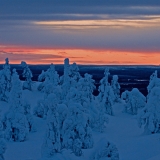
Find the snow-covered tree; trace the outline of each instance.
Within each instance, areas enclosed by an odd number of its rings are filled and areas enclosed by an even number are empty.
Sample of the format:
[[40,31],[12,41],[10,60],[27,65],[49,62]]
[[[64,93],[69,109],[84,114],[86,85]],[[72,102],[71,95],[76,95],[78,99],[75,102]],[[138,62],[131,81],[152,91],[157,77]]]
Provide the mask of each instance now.
[[5,160],[3,155],[5,152],[7,147],[6,144],[5,140],[2,138],[0,138],[0,160]]
[[118,82],[118,76],[116,75],[114,75],[111,82],[111,86],[114,93],[115,98],[115,102],[118,102],[120,98],[120,86]]
[[62,99],[65,99],[66,95],[67,95],[68,91],[70,88],[71,87],[71,83],[69,75],[69,66],[70,68],[69,60],[67,57],[64,61],[64,73],[63,77],[62,75],[60,79],[61,83],[60,81],[62,88]]
[[87,73],[84,75],[84,78],[80,78],[80,80],[78,82],[77,88],[79,93],[84,97],[89,100],[90,103],[94,98],[93,93],[93,92],[95,89],[96,88],[94,84],[95,82],[96,81],[92,79],[92,75],[91,75]]
[[119,160],[119,155],[117,147],[113,144],[106,140],[106,138],[102,138],[96,145],[96,147],[91,156],[91,160]]
[[69,70],[69,74],[68,72],[70,81],[71,84],[71,87],[76,87],[77,83],[81,77],[79,71],[79,69],[76,63],[72,63],[74,64],[70,65]]
[[4,129],[2,121],[0,121],[0,160],[4,160],[4,156],[3,155],[5,152],[7,147],[5,146],[7,146],[5,141],[4,136],[3,129]]
[[155,133],[160,132],[160,87],[154,87],[150,92],[150,94],[148,98],[147,103],[145,107],[138,115],[138,121],[139,127],[145,126],[144,127],[144,132],[147,133]]
[[64,61],[64,80],[63,81],[67,83],[68,81],[69,83],[69,68],[70,64],[69,63],[69,59],[67,57]]
[[57,110],[57,100],[56,95],[52,93],[47,98],[48,105],[49,109],[47,117],[47,129],[44,142],[43,141],[42,150],[42,157],[46,157],[49,158],[53,156],[61,151],[61,146],[60,131],[59,120],[59,116]]
[[157,77],[157,71],[155,71],[150,77],[149,85],[147,87],[148,93],[147,98],[148,98],[150,93],[154,87],[160,87],[160,78]]
[[92,112],[92,116],[91,118],[92,122],[91,126],[94,131],[103,132],[104,132],[105,127],[106,129],[107,124],[109,121],[109,120],[105,112],[105,107],[100,103],[99,102],[98,98],[96,97],[92,104],[93,106],[94,104],[94,112]]
[[22,90],[21,83],[19,79],[19,77],[15,69],[13,69],[13,72],[11,80],[12,87],[11,89],[9,101],[10,107],[9,111],[6,113],[3,122],[4,122],[5,136],[6,139],[12,141],[24,141],[26,138],[28,134],[29,130],[28,123],[25,115],[24,114],[24,109],[22,105]]
[[44,100],[38,100],[37,105],[34,109],[33,112],[34,115],[38,117],[46,119],[48,110],[48,106],[46,105],[46,101]]
[[25,78],[25,82],[23,84],[23,89],[33,90],[32,89],[32,77],[33,77],[32,73],[27,64],[24,60],[23,62],[22,60],[21,65],[23,69],[23,71],[22,76]]
[[36,128],[33,117],[30,112],[31,107],[30,106],[30,105],[27,101],[23,100],[22,105],[24,109],[24,114],[26,117],[28,123],[29,131],[30,132],[35,132],[36,130]]
[[45,97],[47,97],[50,93],[54,93],[54,90],[55,92],[57,85],[58,87],[59,80],[59,76],[57,72],[56,70],[55,72],[55,67],[52,63],[50,66],[50,67],[46,72],[42,71],[43,72],[39,75],[38,80],[39,81],[44,81],[39,85],[38,89],[43,91],[45,93]]
[[44,83],[46,75],[46,73],[43,69],[41,73],[38,77],[38,81],[41,82],[37,88],[39,91],[42,91],[44,87]]
[[101,104],[104,105],[105,110],[105,114],[106,113],[110,115],[114,115],[112,107],[114,103],[115,96],[111,87],[112,86],[107,86],[105,89],[104,97],[103,98]]
[[76,156],[82,156],[82,149],[86,149],[94,147],[93,146],[93,141],[91,128],[89,126],[89,122],[88,115],[83,112],[83,108],[80,104],[74,103],[70,103],[68,115],[67,116],[63,123],[62,131],[63,143],[62,142],[63,148],[71,149],[74,152]]
[[125,105],[124,112],[126,112],[132,114],[133,114],[133,115],[138,113],[138,109],[145,107],[146,103],[146,98],[137,88],[133,88],[132,91],[127,91],[123,92],[121,97],[124,101],[125,99]]
[[108,79],[109,75],[110,75],[109,70],[110,69],[106,68],[104,73],[104,77],[100,80],[100,85],[98,89],[99,93],[98,97],[100,102],[101,102],[104,96],[106,87],[110,86],[109,85]]
[[3,70],[0,71],[0,100],[6,101],[8,102],[9,97],[9,93],[11,89],[11,74],[9,62],[8,58],[5,59],[5,64],[3,66]]
[[113,115],[113,111],[112,106],[114,104],[115,96],[113,90],[108,81],[108,77],[110,73],[109,74],[109,70],[110,69],[106,68],[104,74],[105,75],[100,81],[99,92],[98,98],[102,106],[103,105],[105,109],[105,112],[110,115]]

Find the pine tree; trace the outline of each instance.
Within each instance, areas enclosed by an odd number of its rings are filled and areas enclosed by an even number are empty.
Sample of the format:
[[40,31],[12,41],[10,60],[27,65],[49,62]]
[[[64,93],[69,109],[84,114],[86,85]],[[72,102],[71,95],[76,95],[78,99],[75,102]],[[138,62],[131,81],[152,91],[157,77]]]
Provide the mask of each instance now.
[[6,143],[4,139],[2,138],[0,138],[0,160],[5,160],[3,154],[5,153],[6,149]]
[[62,129],[63,145],[62,147],[65,148],[70,149],[74,152],[76,156],[82,156],[82,149],[86,149],[94,147],[93,146],[93,140],[91,128],[89,126],[89,122],[87,114],[84,113],[83,108],[80,104],[74,103],[70,103],[69,110],[69,111],[65,120],[64,120]]
[[119,155],[117,147],[113,144],[106,140],[106,138],[102,138],[96,145],[96,147],[91,156],[91,160],[101,160],[103,159],[106,160],[104,159],[109,160],[119,160]]
[[47,129],[44,142],[42,146],[42,157],[46,157],[49,158],[54,156],[55,154],[60,152],[61,150],[61,144],[60,133],[59,116],[57,110],[57,100],[56,95],[52,93],[47,98],[48,105],[49,109],[47,116]]
[[36,128],[33,117],[30,112],[31,107],[30,106],[30,105],[27,101],[23,100],[22,103],[22,105],[24,109],[24,114],[26,117],[28,123],[29,131],[30,132],[35,132],[36,130]]
[[76,63],[72,63],[74,64],[70,65],[69,69],[69,73],[68,74],[70,79],[71,87],[76,87],[77,83],[81,77],[79,71],[79,69]]
[[148,98],[150,93],[154,87],[159,87],[160,85],[160,78],[157,77],[157,71],[155,71],[150,77],[149,85],[147,87],[148,93],[147,98]]
[[102,106],[103,105],[105,109],[105,112],[110,115],[113,115],[113,111],[112,106],[114,104],[115,96],[113,90],[108,81],[108,79],[110,72],[109,74],[109,70],[110,69],[106,68],[104,74],[105,75],[104,78],[103,77],[100,81],[99,92],[98,98]]
[[23,84],[23,89],[33,90],[32,89],[32,78],[33,76],[31,71],[28,66],[26,62],[22,61],[21,63],[22,69],[23,67],[23,71],[22,75],[25,79],[25,82]]
[[65,99],[65,98],[67,94],[69,89],[70,89],[71,85],[71,83],[69,75],[69,66],[70,68],[69,60],[67,57],[64,61],[64,75],[62,76],[60,82],[61,80],[62,92],[62,99],[66,100]]
[[88,102],[91,103],[94,98],[93,93],[93,92],[95,89],[96,88],[94,84],[95,82],[96,81],[92,79],[92,75],[91,75],[87,73],[84,75],[84,78],[81,78],[78,82],[77,88],[79,93],[80,94],[87,99],[88,99]]
[[134,115],[138,113],[138,109],[145,107],[146,103],[146,98],[137,88],[133,88],[132,91],[128,92],[130,91],[126,91],[122,93],[122,99],[126,100],[125,101],[125,105],[124,112],[126,112]]
[[5,64],[3,66],[3,70],[1,70],[0,75],[0,100],[2,100],[8,102],[9,97],[9,93],[11,89],[11,74],[9,62],[8,58],[5,59]]
[[0,160],[4,160],[4,158],[3,154],[5,153],[7,146],[6,148],[7,144],[6,146],[6,140],[5,142],[3,130],[4,129],[2,121],[0,121]]
[[146,106],[143,109],[138,115],[138,121],[139,127],[145,126],[144,127],[144,132],[147,133],[155,133],[160,132],[160,104],[159,106],[160,102],[160,87],[154,87],[150,92],[147,102]]
[[14,141],[24,141],[26,138],[28,134],[29,129],[28,127],[28,123],[25,115],[24,114],[24,109],[22,105],[22,90],[21,83],[19,79],[19,77],[15,69],[13,69],[13,72],[11,82],[12,86],[10,94],[9,103],[10,103],[10,107],[9,111],[5,114],[5,117],[3,121],[5,125],[4,124],[5,132],[5,137],[7,140]]
[[118,76],[116,75],[114,75],[111,82],[111,86],[115,97],[115,100],[113,101],[118,102],[120,98],[120,86],[118,82]]
[[46,72],[42,71],[41,75],[40,73],[38,80],[39,78],[39,81],[43,81],[38,88],[38,89],[43,91],[45,93],[45,97],[46,97],[51,93],[53,93],[57,91],[57,87],[59,83],[59,76],[55,70],[55,66],[52,64],[51,63],[50,67]]

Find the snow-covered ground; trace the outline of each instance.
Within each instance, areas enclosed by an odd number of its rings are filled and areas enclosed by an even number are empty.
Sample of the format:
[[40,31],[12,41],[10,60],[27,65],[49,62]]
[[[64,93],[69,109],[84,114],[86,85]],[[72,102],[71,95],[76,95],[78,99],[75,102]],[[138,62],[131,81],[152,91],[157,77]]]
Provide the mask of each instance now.
[[[109,116],[109,122],[104,132],[105,133],[93,132],[94,144],[94,148],[90,149],[83,150],[83,154],[81,157],[77,157],[73,154],[71,150],[64,150],[53,159],[58,160],[58,159],[63,160],[90,160],[90,157],[93,152],[96,145],[101,138],[105,137],[110,142],[116,145],[118,149],[120,160],[160,160],[160,134],[153,134],[149,135],[143,134],[143,128],[139,128],[137,122],[136,116],[125,113],[122,112],[123,108],[124,107],[122,103],[117,103],[113,106],[114,116]],[[30,133],[26,141],[22,142],[7,142],[7,149],[4,155],[5,160],[37,160],[41,158],[41,147],[43,142],[46,129],[46,120],[41,118],[33,117],[36,125],[37,132]],[[30,102],[32,111],[37,104],[38,100],[43,98],[44,94],[36,89],[37,84],[35,82],[33,91],[23,90],[23,98]],[[9,108],[8,103],[0,101],[1,118],[3,115]]]

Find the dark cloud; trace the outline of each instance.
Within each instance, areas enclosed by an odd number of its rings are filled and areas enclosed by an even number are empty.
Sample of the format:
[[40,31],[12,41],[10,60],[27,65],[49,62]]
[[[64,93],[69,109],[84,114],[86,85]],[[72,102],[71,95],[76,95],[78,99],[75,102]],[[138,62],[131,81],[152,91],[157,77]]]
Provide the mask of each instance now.
[[18,54],[10,52],[0,51],[0,60],[4,60],[7,56],[8,57],[10,61],[21,61],[23,60],[31,62],[48,62],[52,60],[56,61],[56,60],[60,59],[64,59],[64,56],[57,55],[51,54],[33,54],[29,53],[29,54],[26,53]]
[[108,14],[159,14],[160,12],[160,1],[158,0],[122,0],[118,1],[110,0],[74,0],[41,0],[30,0],[24,1],[20,0],[8,1],[1,0],[0,3],[0,19],[21,19],[26,20],[30,19],[33,20],[38,19],[36,20],[63,19],[75,18],[74,17],[66,15],[66,16],[57,15],[60,14],[95,14]]

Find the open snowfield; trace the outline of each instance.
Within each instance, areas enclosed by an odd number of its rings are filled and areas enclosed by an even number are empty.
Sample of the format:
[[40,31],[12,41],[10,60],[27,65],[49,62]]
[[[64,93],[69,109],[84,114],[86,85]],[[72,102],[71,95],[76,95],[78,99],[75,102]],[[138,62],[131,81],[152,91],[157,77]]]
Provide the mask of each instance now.
[[[109,116],[108,114],[109,119],[109,123],[107,125],[104,133],[93,132],[94,142],[94,148],[97,143],[101,138],[106,137],[108,141],[114,143],[118,149],[120,158],[122,160],[160,160],[160,134],[155,134],[149,135],[143,134],[143,128],[140,129],[137,124],[137,120],[135,116],[122,112],[123,108],[123,103],[118,103],[113,106],[114,116]],[[33,133],[29,133],[29,136],[25,142],[7,142],[7,149],[4,155],[5,160],[37,160],[41,158],[41,148],[44,138],[46,127],[46,121],[40,118],[34,117],[35,122],[37,131]],[[71,150],[63,150],[62,153],[51,159],[59,160],[57,159],[64,160],[80,160],[82,159],[89,160],[91,155],[95,148],[83,150],[83,157],[77,157],[73,154]],[[33,91],[23,90],[23,98],[29,101],[32,109],[36,106],[38,100],[43,98],[43,93],[36,90],[37,83],[34,83],[34,87]],[[7,111],[9,107],[7,103],[0,101],[1,118],[6,111]]]

